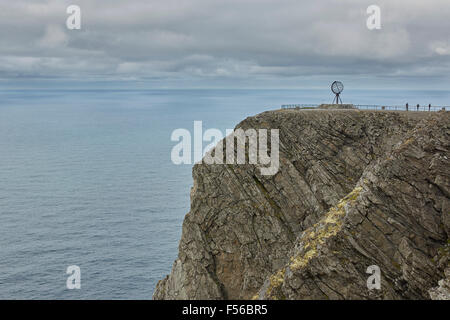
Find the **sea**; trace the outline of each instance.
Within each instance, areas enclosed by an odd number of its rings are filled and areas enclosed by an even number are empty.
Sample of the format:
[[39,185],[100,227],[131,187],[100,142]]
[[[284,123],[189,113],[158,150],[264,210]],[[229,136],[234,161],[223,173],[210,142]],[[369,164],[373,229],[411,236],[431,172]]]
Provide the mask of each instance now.
[[[283,104],[329,103],[334,99],[330,90],[304,89],[259,89],[125,90],[88,88],[75,90],[59,89],[12,89],[0,90],[0,299],[151,299],[157,281],[169,273],[177,255],[183,217],[189,211],[192,164],[175,165],[171,160],[171,150],[178,143],[171,140],[173,130],[183,128],[193,132],[194,121],[202,121],[203,129],[216,128],[224,132],[248,117],[269,110],[278,109]],[[450,91],[362,90],[345,90],[342,95],[343,103],[393,105],[415,104],[450,105]],[[78,266],[80,271],[80,289],[68,289],[68,266]]]

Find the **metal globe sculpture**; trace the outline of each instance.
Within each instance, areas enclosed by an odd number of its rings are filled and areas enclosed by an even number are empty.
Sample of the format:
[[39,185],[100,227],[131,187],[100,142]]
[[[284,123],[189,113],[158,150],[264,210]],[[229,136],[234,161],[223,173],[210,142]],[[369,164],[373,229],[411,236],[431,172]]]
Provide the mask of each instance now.
[[331,86],[331,89],[334,94],[335,94],[335,98],[333,100],[333,104],[339,104],[339,100],[342,105],[342,99],[341,101],[340,95],[344,89],[344,86],[342,82],[338,81],[334,81]]

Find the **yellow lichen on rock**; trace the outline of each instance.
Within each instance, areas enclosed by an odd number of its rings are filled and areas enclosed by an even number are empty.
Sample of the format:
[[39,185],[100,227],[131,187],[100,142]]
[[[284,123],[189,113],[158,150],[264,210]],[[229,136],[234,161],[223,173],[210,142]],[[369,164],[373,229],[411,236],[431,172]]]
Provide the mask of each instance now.
[[[318,255],[317,245],[324,243],[326,239],[331,237],[337,234],[341,228],[343,223],[343,219],[345,215],[345,206],[350,202],[354,202],[362,190],[362,187],[357,187],[339,202],[336,206],[331,208],[321,220],[310,228],[304,231],[301,241],[303,244],[303,250],[304,254],[297,255],[296,257],[291,257],[289,267],[293,271],[298,270],[306,266],[310,260]],[[277,288],[281,287],[284,281],[286,269],[282,268],[271,276],[269,279],[269,285],[265,293],[265,297],[274,299],[278,298],[274,291]],[[259,294],[257,294],[251,299],[255,300],[259,298]]]
[[317,251],[314,249],[310,249],[305,255],[301,256],[302,255],[295,257],[297,258],[291,258],[291,262],[290,266],[291,270],[296,270],[301,268],[302,267],[306,266],[306,265],[310,259],[317,255]]
[[267,290],[267,295],[270,296],[273,290],[278,287],[281,286],[284,280],[285,272],[285,268],[283,268],[271,276],[269,280],[270,282],[269,288]]
[[335,207],[331,208],[323,218],[319,222],[312,226],[310,230],[306,230],[301,241],[304,244],[303,249],[307,252],[291,258],[291,262],[289,266],[292,271],[294,271],[306,266],[311,259],[317,256],[318,252],[316,247],[320,244],[324,244],[325,240],[337,234],[341,228],[343,223],[343,219],[345,215],[345,206],[350,202],[354,202],[362,190],[362,187],[357,187],[339,202]]

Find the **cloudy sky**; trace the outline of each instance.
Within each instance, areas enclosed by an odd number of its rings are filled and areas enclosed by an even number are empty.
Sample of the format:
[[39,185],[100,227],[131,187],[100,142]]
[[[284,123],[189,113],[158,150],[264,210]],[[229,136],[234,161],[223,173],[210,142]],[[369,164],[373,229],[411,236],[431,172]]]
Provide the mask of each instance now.
[[[131,83],[154,87],[221,87],[272,88],[320,87],[323,82],[340,79],[360,87],[395,88],[417,87],[447,89],[450,82],[450,0],[307,0],[152,0],[147,1],[127,0],[45,0],[0,0],[0,85],[51,85],[57,83],[100,83],[104,84]],[[67,30],[66,25],[66,9],[71,3],[81,7],[81,30]],[[381,30],[368,30],[366,8],[374,3],[381,8]]]

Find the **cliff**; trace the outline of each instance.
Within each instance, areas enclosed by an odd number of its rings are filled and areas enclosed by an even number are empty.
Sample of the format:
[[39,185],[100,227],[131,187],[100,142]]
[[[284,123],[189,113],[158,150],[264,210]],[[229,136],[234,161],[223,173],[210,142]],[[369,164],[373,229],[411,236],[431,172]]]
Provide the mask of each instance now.
[[[216,165],[196,164],[193,169],[194,184],[191,193],[191,208],[184,221],[178,255],[170,275],[158,282],[153,299],[423,299],[448,297],[450,212],[449,163],[449,112],[435,113],[345,110],[278,110],[263,113],[246,119],[236,127],[245,129],[252,128],[279,129],[280,145],[280,165],[278,173],[272,176],[262,176],[256,165]],[[379,266],[381,277],[381,290],[367,288],[367,268],[374,265]]]

